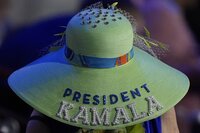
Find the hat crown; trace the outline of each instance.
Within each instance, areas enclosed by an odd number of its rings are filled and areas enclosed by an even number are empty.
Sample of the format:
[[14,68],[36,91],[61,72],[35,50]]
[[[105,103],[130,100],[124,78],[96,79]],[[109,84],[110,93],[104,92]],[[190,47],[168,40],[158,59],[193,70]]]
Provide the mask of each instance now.
[[67,46],[71,49],[76,53],[82,55],[90,56],[94,57],[109,58],[118,57],[127,53],[131,50],[133,44],[133,40],[134,36],[132,26],[129,20],[123,15],[118,11],[109,9],[89,9],[81,12],[76,15],[72,18],[68,24],[66,32],[67,42]]

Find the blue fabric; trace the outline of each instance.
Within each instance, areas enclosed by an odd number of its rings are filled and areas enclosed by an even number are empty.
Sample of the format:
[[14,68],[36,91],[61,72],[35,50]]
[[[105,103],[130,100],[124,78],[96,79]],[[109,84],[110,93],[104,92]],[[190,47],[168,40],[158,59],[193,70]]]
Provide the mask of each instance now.
[[154,120],[144,122],[143,127],[144,125],[145,131],[145,133],[162,133],[162,128],[161,117],[157,117],[159,118],[153,119]]
[[0,61],[1,65],[14,69],[14,70],[26,65],[31,62],[39,58],[41,53],[40,52],[43,48],[54,43],[59,39],[60,39],[60,36],[55,36],[53,35],[64,31],[66,29],[59,27],[62,26],[66,26],[68,22],[71,18],[71,16],[60,16],[58,17],[50,18],[46,20],[25,27],[21,27],[21,28],[11,32],[10,33],[6,35],[6,37],[3,41],[2,45],[0,48]]

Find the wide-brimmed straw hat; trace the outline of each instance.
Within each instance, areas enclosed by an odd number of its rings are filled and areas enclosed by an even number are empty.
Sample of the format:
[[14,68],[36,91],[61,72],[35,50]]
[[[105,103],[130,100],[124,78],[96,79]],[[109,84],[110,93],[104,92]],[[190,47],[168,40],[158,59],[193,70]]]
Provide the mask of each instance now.
[[16,94],[31,106],[40,112],[58,121],[74,126],[93,129],[111,129],[128,126],[147,121],[162,115],[181,100],[188,90],[189,86],[189,80],[184,74],[165,64],[148,53],[140,49],[133,43],[137,36],[134,25],[124,16],[122,12],[111,7],[109,9],[97,8],[92,8],[84,10],[74,16],[68,24],[65,34],[66,35],[67,45],[55,52],[52,52],[32,63],[14,72],[8,79],[9,85]]

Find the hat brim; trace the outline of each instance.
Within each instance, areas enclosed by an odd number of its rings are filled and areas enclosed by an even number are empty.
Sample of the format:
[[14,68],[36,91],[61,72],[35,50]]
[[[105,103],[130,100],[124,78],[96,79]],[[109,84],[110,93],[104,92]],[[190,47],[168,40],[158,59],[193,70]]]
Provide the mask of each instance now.
[[[182,73],[165,64],[143,51],[135,47],[134,48],[134,58],[126,64],[121,66],[107,69],[100,69],[81,67],[71,65],[64,63],[65,59],[62,50],[48,55],[40,59],[34,64],[25,67],[13,73],[9,78],[8,82],[15,93],[34,108],[44,114],[52,118],[67,124],[84,128],[99,129],[112,129],[120,127],[128,126],[143,122],[160,116],[171,108],[181,100],[188,90],[189,86],[189,79]],[[91,110],[94,106],[99,113],[99,117],[105,108],[110,110],[109,115],[109,120],[110,124],[109,126],[102,123],[95,126],[91,124],[92,119]],[[68,114],[69,120],[57,116],[59,112],[63,101],[72,104],[73,108],[68,110]],[[135,115],[140,115],[145,111],[146,116],[134,120]],[[130,109],[128,105],[134,105],[136,114]],[[82,121],[85,121],[85,116],[86,114],[90,123],[86,124]],[[86,110],[81,115],[81,106],[85,106]],[[78,116],[78,121],[70,120]],[[117,121],[116,119],[120,120],[118,124],[112,123]],[[126,118],[127,118],[131,121],[125,123]],[[66,115],[62,112],[63,117]],[[163,107],[160,108],[158,104]],[[153,99],[147,99],[153,97]],[[152,109],[152,112],[148,112]]]

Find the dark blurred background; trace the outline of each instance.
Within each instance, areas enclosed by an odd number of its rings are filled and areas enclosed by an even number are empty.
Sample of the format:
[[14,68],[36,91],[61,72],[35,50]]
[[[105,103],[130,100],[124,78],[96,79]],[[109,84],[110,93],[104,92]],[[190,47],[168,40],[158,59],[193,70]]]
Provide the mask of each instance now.
[[[95,2],[97,0],[16,0],[0,0],[0,133],[21,133],[25,132],[25,127],[32,109],[15,95],[8,86],[7,81],[8,76],[14,71],[24,66],[38,58],[43,54],[42,51],[50,45],[54,44],[60,37],[53,35],[64,31],[64,29],[59,26],[66,26],[71,17],[83,7]],[[176,107],[177,116],[179,128],[181,133],[200,133],[200,87],[199,83],[200,75],[199,51],[200,37],[200,1],[196,0],[118,0],[119,6],[133,14],[137,20],[139,33],[143,34],[143,26],[147,27],[152,34],[152,38],[160,41],[170,46],[170,52],[162,59],[164,61],[172,66],[177,68],[185,73],[190,77],[191,85],[189,92],[186,96]],[[110,3],[114,1],[111,0]]]

